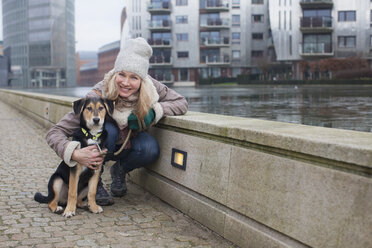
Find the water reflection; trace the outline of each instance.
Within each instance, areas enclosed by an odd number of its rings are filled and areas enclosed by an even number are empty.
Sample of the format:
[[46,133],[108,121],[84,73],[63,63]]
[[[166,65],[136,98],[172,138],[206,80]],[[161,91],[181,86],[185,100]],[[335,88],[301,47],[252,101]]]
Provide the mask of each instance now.
[[[327,127],[372,132],[372,86],[333,86],[329,85],[325,86],[266,86],[223,87],[175,88],[175,90],[186,97],[189,103],[189,109],[193,111],[238,116],[285,122]],[[77,87],[79,88],[57,89],[38,89],[29,91],[41,91],[47,93],[80,97],[84,96],[90,89],[89,87]]]

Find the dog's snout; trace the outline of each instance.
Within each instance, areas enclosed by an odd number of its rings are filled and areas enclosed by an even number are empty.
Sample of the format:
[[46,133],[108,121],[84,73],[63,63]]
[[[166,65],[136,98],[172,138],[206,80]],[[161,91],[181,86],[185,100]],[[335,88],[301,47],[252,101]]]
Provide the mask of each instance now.
[[98,124],[100,120],[100,118],[96,117],[94,119],[93,117],[93,122],[96,124]]

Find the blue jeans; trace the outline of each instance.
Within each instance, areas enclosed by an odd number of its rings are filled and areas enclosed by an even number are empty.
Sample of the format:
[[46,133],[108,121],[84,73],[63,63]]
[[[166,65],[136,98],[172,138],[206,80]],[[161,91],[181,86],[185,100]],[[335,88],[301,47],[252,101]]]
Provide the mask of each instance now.
[[[146,132],[138,132],[134,137],[130,138],[131,148],[129,149],[124,149],[121,153],[116,156],[115,160],[119,160],[122,167],[125,173],[127,173],[137,168],[143,167],[153,162],[158,159],[160,152],[159,145],[156,139],[152,136]],[[111,122],[107,122],[105,125],[105,129],[107,132],[107,146],[108,152],[112,152],[116,151],[121,147],[116,145],[119,134],[118,128]]]

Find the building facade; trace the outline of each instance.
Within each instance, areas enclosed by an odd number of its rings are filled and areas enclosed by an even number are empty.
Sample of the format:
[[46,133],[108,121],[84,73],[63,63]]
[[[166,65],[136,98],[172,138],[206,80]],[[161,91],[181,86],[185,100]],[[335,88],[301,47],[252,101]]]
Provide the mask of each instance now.
[[314,63],[314,71],[320,70],[316,68],[315,61],[331,62],[331,58],[343,59],[352,58],[361,58],[368,61],[371,66],[372,30],[372,0],[357,0],[353,1],[341,0],[270,0],[269,5],[270,20],[273,40],[278,61],[287,62],[291,62],[292,70],[294,78],[303,79],[308,77],[310,68],[302,68],[303,62]]
[[76,82],[75,49],[74,6],[74,0],[2,0],[3,18],[4,54],[9,58],[10,68],[9,80],[12,87],[58,87],[75,86]]
[[347,58],[353,56],[358,56],[365,59],[370,59],[372,45],[371,30],[371,0],[365,0],[243,0],[150,0],[146,1],[136,0],[129,0],[125,2],[126,14],[126,23],[124,27],[127,38],[145,37],[153,48],[154,53],[150,61],[151,66],[150,73],[155,78],[164,82],[183,81],[196,81],[200,78],[221,77],[235,77],[240,74],[250,74],[259,79],[301,79],[305,77],[306,72],[301,66],[301,61],[311,61],[327,58]]

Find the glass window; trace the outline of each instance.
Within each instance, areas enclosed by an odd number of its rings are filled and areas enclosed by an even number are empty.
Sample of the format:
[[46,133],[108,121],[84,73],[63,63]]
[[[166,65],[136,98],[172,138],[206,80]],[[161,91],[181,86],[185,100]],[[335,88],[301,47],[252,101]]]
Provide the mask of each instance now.
[[261,50],[252,50],[251,52],[251,56],[256,58],[257,57],[263,57],[263,51]]
[[235,26],[240,26],[240,15],[232,15],[232,25]]
[[176,33],[177,41],[188,41],[188,33],[178,33],[177,35]]
[[189,52],[187,51],[179,51],[181,52],[177,52],[177,57],[180,58],[188,58],[189,56]]
[[232,53],[232,59],[235,60],[240,60],[240,51],[238,50],[233,50]]
[[187,81],[189,80],[188,75],[188,69],[186,68],[182,68],[179,70],[180,80],[183,81]]
[[338,21],[343,22],[352,21],[356,21],[356,11],[339,11],[338,14]]
[[264,2],[264,0],[252,0],[252,4],[263,4]]
[[[370,37],[370,46],[372,49],[372,34]],[[372,1],[372,0],[371,0],[371,1]]]
[[260,22],[264,22],[264,15],[252,15],[252,18],[253,22],[257,22],[255,23]]
[[252,33],[252,39],[261,40],[263,39],[263,33]]
[[182,23],[183,24],[188,23],[188,16],[176,16],[176,23],[179,23],[177,24]]
[[354,36],[339,36],[338,39],[338,47],[341,48],[355,48],[356,46],[356,37]]
[[232,32],[232,44],[240,44],[240,39],[241,33],[239,32]]
[[188,5],[188,0],[176,0],[176,6],[184,6]]
[[232,8],[239,8],[240,6],[240,0],[232,0]]

